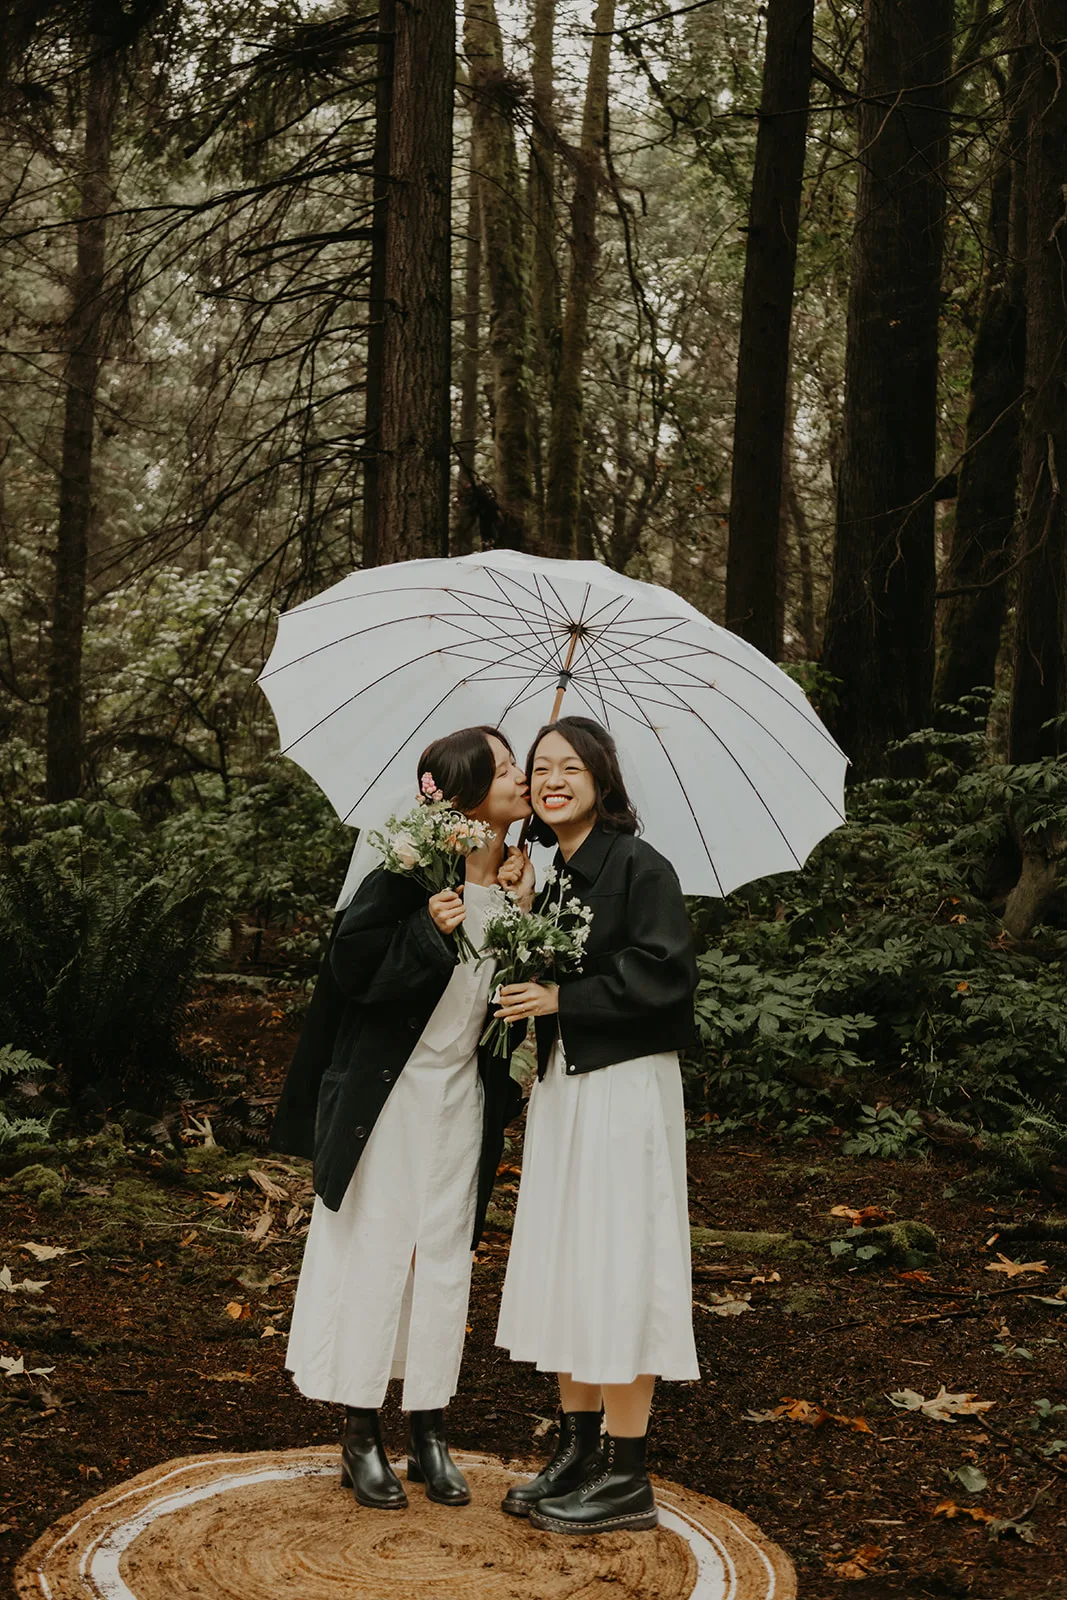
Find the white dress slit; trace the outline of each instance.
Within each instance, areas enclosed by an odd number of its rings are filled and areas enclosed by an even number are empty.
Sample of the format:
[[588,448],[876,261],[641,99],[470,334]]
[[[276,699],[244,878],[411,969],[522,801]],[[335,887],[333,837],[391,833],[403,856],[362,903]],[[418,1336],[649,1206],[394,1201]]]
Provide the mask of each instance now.
[[[294,1306],[286,1363],[301,1394],[364,1409],[381,1406],[390,1377],[404,1378],[403,1409],[428,1410],[446,1406],[456,1391],[466,1328],[483,1117],[483,1093],[476,1057],[495,969],[491,961],[458,964],[443,995],[391,1090],[337,1213],[315,1199]],[[500,891],[467,882],[465,930],[477,949]]]

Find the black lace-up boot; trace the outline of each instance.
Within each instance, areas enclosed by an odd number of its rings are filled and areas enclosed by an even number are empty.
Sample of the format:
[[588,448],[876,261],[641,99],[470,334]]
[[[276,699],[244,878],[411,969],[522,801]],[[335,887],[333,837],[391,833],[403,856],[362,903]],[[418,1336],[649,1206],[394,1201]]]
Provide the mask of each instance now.
[[342,1447],[342,1485],[351,1489],[357,1501],[364,1506],[377,1509],[403,1509],[408,1503],[404,1488],[390,1466],[384,1449],[377,1409],[346,1408],[346,1421]]
[[658,1524],[658,1516],[652,1487],[645,1468],[646,1438],[620,1438],[608,1436],[598,1465],[577,1488],[568,1494],[541,1500],[530,1512],[531,1525],[549,1532],[584,1534],[652,1529]]
[[410,1438],[407,1467],[407,1478],[410,1483],[425,1483],[427,1496],[432,1502],[459,1507],[471,1501],[470,1487],[450,1455],[445,1435],[443,1409],[410,1412]]
[[510,1515],[529,1516],[533,1508],[545,1498],[563,1496],[580,1485],[598,1463],[600,1454],[601,1412],[560,1412],[559,1437],[554,1456],[533,1480],[512,1485],[502,1503],[502,1509]]

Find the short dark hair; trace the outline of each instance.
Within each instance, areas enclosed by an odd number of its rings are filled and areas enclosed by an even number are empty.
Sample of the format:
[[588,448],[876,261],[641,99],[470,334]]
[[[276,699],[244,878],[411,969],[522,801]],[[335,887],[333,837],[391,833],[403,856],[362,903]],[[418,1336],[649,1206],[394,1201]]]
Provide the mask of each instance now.
[[435,740],[423,751],[418,764],[418,781],[421,793],[422,778],[429,772],[436,787],[459,811],[469,812],[482,803],[488,793],[496,773],[496,761],[489,743],[490,736],[496,738],[514,755],[509,739],[497,728],[486,724],[459,730]]
[[[542,726],[531,745],[526,764],[527,784],[531,785],[533,764],[539,744],[548,733],[556,732],[570,744],[592,776],[595,790],[595,811],[597,822],[609,832],[633,835],[640,831],[640,823],[636,810],[627,793],[619,765],[616,742],[606,728],[591,718],[572,716]],[[537,843],[552,844],[556,841],[554,831],[534,812],[528,831],[528,837]]]

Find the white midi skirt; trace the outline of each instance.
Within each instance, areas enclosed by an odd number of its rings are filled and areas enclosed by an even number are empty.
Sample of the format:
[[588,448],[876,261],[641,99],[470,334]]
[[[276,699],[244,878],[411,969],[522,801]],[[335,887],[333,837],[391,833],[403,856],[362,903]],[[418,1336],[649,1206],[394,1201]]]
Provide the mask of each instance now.
[[[334,1214],[316,1197],[295,1299],[286,1362],[302,1395],[364,1409],[381,1407],[390,1377],[405,1379],[401,1405],[408,1411],[446,1407],[456,1390],[464,1344],[472,1265],[472,1240],[483,1123],[483,1092],[477,1064],[478,1040],[484,1025],[494,965],[484,960],[458,966],[413,1053],[404,1066],[373,1129],[339,1210]],[[486,915],[496,906],[488,888],[467,884],[468,931],[477,946]]]
[[582,1074],[568,1075],[561,1047],[556,1044],[544,1080],[535,1085],[530,1098],[519,1193],[496,1341],[518,1361],[534,1362],[540,1370],[566,1373],[582,1384],[626,1384],[644,1373],[678,1381],[700,1378],[693,1333],[690,1244],[686,1176],[686,1145],[681,1073],[675,1052],[640,1058]]

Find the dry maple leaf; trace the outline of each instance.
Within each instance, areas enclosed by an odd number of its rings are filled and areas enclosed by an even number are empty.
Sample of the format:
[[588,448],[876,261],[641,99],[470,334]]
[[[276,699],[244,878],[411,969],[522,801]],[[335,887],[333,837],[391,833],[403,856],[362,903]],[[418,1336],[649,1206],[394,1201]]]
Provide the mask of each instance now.
[[818,1428],[829,1421],[831,1414],[820,1405],[802,1399],[784,1398],[778,1410],[778,1415],[792,1421]]
[[898,1278],[904,1281],[915,1282],[925,1284],[933,1281],[932,1274],[928,1271],[924,1269],[912,1269],[897,1273]]
[[876,1546],[868,1545],[859,1548],[850,1559],[839,1563],[828,1563],[828,1569],[838,1577],[848,1579],[862,1579],[868,1576],[871,1570],[881,1562],[885,1555],[885,1550]]
[[65,1255],[70,1252],[67,1247],[46,1245],[33,1242],[25,1242],[20,1248],[28,1252],[37,1262],[46,1262]]
[[234,1320],[242,1320],[251,1316],[250,1304],[234,1301],[230,1301],[224,1308],[224,1313]]
[[950,1424],[957,1415],[977,1415],[993,1407],[995,1401],[977,1401],[974,1392],[949,1393],[942,1384],[937,1395],[928,1400],[914,1390],[906,1389],[887,1395],[891,1403],[899,1409],[918,1411],[932,1420]]
[[1030,1262],[1015,1262],[998,1251],[997,1261],[986,1266],[985,1271],[1003,1273],[1010,1278],[1029,1273],[1045,1273],[1049,1270],[1047,1262],[1043,1260]]
[[932,1514],[936,1518],[941,1517],[951,1520],[961,1516],[979,1523],[990,1523],[996,1520],[995,1515],[980,1507],[961,1507],[951,1500],[944,1500],[935,1507]]

